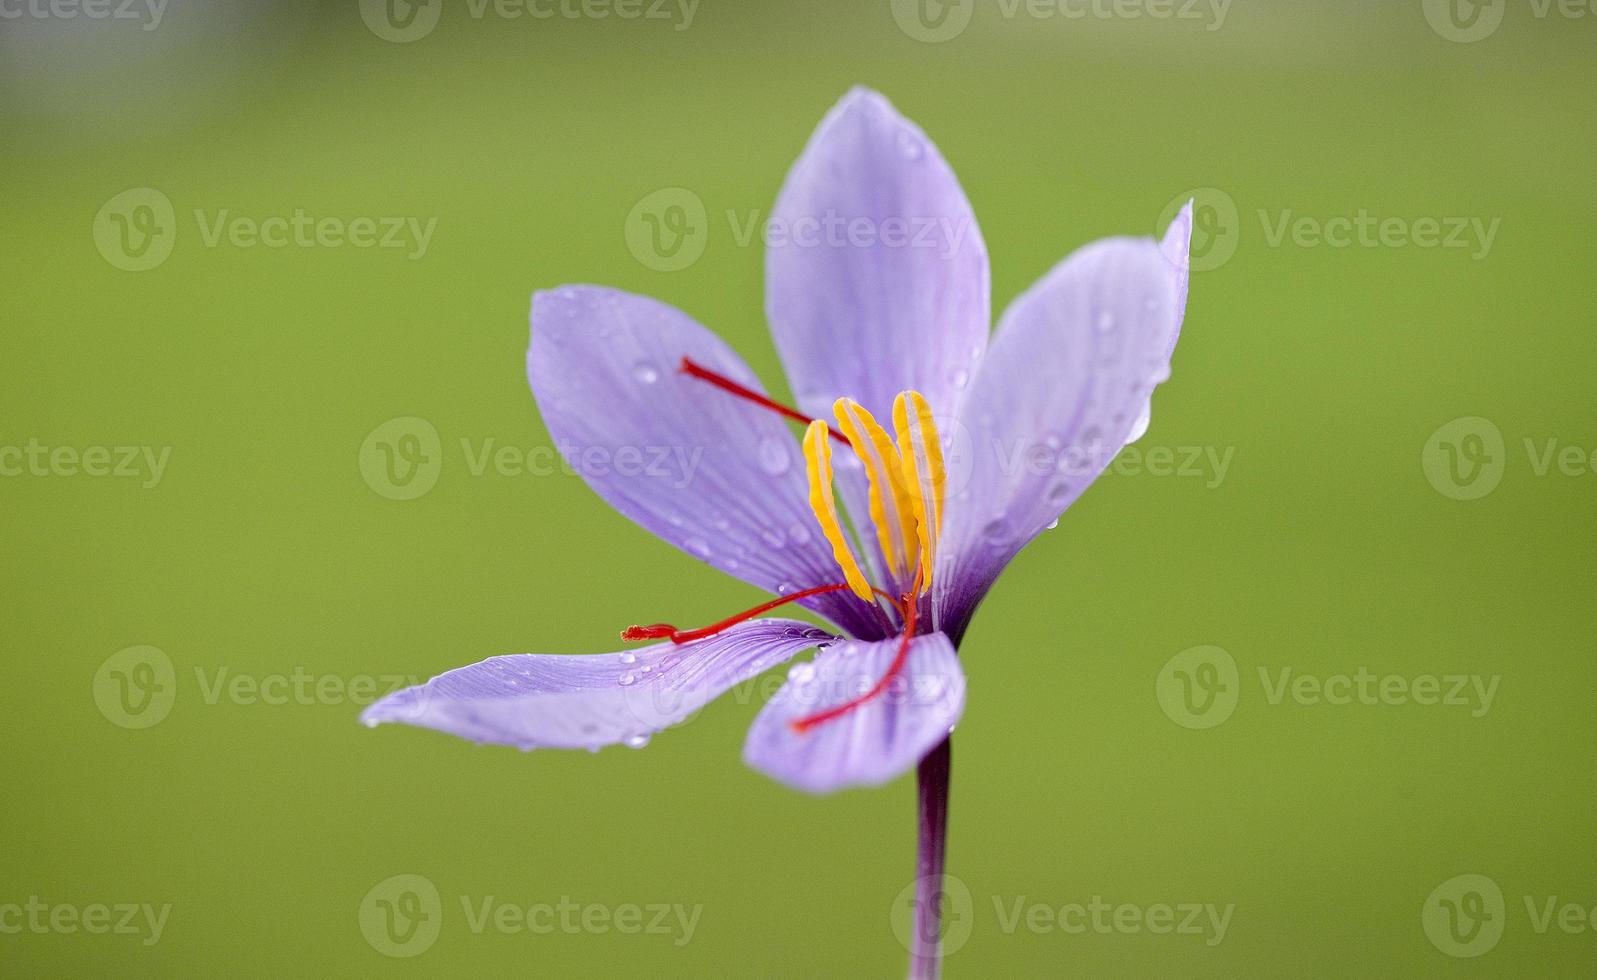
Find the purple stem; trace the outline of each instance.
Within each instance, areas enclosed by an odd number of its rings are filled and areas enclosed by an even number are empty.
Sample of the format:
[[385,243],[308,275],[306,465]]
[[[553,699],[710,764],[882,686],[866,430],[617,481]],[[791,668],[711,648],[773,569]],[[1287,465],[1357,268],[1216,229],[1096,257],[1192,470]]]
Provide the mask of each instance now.
[[912,944],[909,974],[910,980],[936,980],[940,972],[941,915],[951,761],[951,739],[946,739],[921,760],[918,767],[918,818],[919,830],[917,874]]

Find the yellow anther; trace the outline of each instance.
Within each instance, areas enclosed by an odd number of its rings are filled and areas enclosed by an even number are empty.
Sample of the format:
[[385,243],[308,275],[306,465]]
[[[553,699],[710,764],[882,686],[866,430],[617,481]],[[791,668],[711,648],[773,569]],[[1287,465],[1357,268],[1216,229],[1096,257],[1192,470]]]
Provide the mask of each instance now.
[[834,498],[830,438],[827,424],[820,420],[810,422],[803,441],[803,450],[806,461],[809,484],[809,502],[824,535],[832,546],[834,557],[844,574],[845,580],[853,592],[867,603],[874,603],[874,597],[870,584],[852,553],[839,521]]
[[864,407],[850,399],[843,398],[836,401],[834,409],[840,428],[863,463],[869,482],[869,500],[870,514],[883,553],[894,576],[904,576],[914,565],[918,552],[917,525],[909,493],[903,482],[903,469],[898,452],[888,434]]
[[927,400],[919,392],[907,391],[895,397],[893,413],[904,484],[909,494],[917,525],[921,569],[922,587],[930,586],[945,500],[946,476],[940,440]]

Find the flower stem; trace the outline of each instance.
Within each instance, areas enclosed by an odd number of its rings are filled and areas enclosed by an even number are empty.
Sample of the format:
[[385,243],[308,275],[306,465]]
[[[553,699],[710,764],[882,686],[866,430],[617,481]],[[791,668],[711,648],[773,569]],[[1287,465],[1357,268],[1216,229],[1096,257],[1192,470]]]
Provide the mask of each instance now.
[[951,739],[945,739],[920,762],[918,768],[918,820],[919,830],[917,875],[912,944],[909,974],[910,980],[936,980],[940,972],[941,948],[941,919],[951,757]]

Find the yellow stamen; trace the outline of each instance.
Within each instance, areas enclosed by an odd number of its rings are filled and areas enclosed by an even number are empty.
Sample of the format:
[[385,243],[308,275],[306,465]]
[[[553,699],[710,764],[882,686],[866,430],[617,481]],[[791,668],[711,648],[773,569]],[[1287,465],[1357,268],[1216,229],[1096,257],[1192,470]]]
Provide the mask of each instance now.
[[[939,436],[927,401],[919,392],[907,391],[895,397],[893,413],[904,484],[908,490],[917,524],[922,582],[923,587],[930,586],[945,499],[946,475]],[[911,424],[910,407],[914,410],[914,425]]]
[[852,553],[839,521],[834,498],[830,438],[827,424],[820,420],[810,422],[803,441],[803,447],[809,481],[809,502],[824,535],[832,546],[834,557],[844,574],[846,582],[854,593],[867,603],[874,603],[874,597],[870,584]]
[[833,406],[840,428],[864,465],[869,482],[870,515],[883,553],[894,576],[904,576],[914,563],[917,555],[918,535],[910,495],[903,482],[903,468],[896,448],[885,430],[864,407],[849,399],[841,398]]

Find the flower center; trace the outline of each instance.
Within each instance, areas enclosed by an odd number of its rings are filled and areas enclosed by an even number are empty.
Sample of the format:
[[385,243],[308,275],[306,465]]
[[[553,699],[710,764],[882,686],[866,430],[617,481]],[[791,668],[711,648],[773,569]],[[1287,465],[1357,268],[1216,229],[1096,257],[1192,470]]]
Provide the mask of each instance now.
[[[898,651],[883,676],[863,694],[835,707],[790,722],[790,728],[801,734],[851,711],[881,695],[904,669],[912,641],[920,625],[918,606],[923,593],[931,585],[945,501],[946,475],[940,439],[926,398],[915,390],[898,394],[893,405],[894,440],[860,403],[843,397],[833,404],[838,430],[683,357],[680,371],[754,404],[807,425],[803,441],[809,487],[808,501],[845,580],[782,596],[705,627],[685,631],[668,624],[630,627],[621,634],[625,640],[664,639],[680,644],[706,638],[786,604],[823,594],[846,591],[881,612],[877,597],[886,600],[889,612],[900,617],[902,627]],[[876,552],[859,547],[865,539],[863,514],[852,522],[852,536],[840,516],[833,488],[832,438],[851,448],[860,461],[867,481],[868,524],[874,532]],[[899,586],[897,593],[875,585],[856,555],[862,554],[881,582]]]

